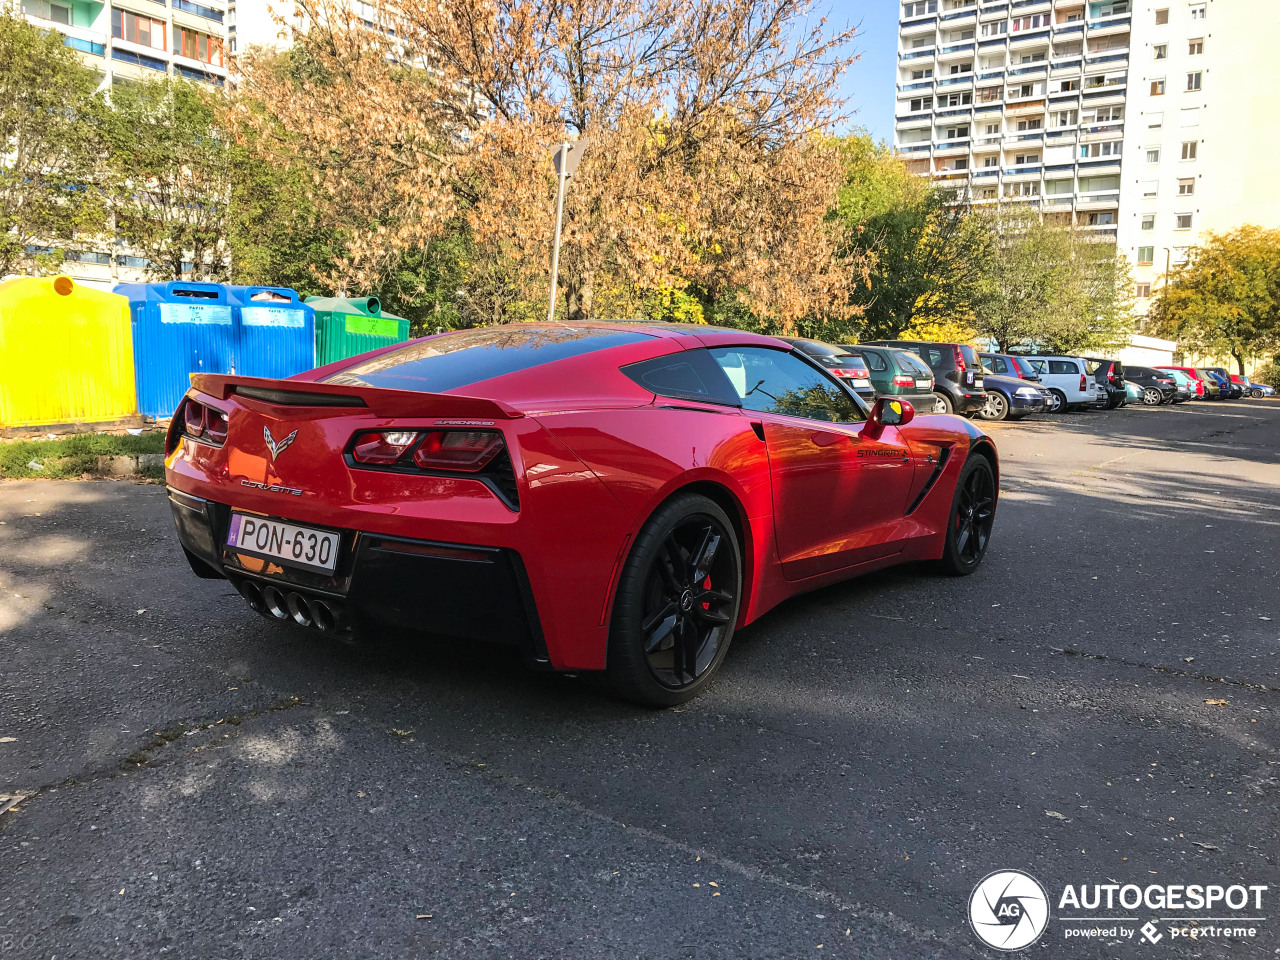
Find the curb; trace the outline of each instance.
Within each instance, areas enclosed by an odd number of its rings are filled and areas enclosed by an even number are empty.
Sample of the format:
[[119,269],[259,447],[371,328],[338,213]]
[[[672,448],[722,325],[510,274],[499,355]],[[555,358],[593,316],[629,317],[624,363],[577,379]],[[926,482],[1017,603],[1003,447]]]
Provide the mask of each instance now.
[[165,456],[158,454],[116,455],[106,455],[98,457],[96,473],[100,475],[122,477],[141,475],[163,470]]

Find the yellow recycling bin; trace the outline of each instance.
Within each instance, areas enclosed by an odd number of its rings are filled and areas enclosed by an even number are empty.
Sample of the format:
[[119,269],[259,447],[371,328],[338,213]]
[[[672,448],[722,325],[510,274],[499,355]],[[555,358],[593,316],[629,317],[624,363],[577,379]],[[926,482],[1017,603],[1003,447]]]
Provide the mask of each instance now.
[[126,297],[78,284],[68,276],[15,278],[0,283],[0,427],[65,424],[117,420],[137,412],[129,305]]

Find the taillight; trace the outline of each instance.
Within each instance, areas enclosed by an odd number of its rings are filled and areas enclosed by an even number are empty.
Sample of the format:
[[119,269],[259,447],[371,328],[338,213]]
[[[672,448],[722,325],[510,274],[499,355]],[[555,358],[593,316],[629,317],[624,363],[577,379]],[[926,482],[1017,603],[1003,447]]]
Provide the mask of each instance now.
[[966,365],[962,350],[959,345],[953,345],[956,366],[958,371],[963,371],[966,369]]
[[899,387],[914,387],[914,379],[909,376],[899,376],[901,375],[892,377],[892,385]]
[[192,438],[199,438],[203,435],[205,427],[205,409],[203,405],[197,402],[189,400],[184,404],[183,410],[184,432]]
[[1086,376],[1082,374],[1080,377],[1079,389],[1082,393],[1087,390],[1087,381]]
[[420,435],[415,431],[385,431],[360,435],[352,450],[352,458],[361,463],[388,465],[396,463],[413,444]]
[[505,447],[502,433],[495,431],[449,431],[430,433],[414,452],[413,460],[416,465],[424,469],[478,472],[488,465]]
[[228,418],[226,413],[191,399],[186,399],[183,404],[180,417],[183,436],[206,443],[219,446],[226,442],[228,431]]

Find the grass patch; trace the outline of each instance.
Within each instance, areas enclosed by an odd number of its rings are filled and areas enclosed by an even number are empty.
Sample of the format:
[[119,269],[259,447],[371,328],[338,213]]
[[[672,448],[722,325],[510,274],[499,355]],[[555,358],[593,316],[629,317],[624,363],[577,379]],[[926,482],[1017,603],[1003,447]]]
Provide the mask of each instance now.
[[[95,473],[99,456],[154,454],[164,452],[165,432],[156,431],[140,435],[74,434],[54,440],[22,440],[0,443],[0,477],[13,479],[30,478],[74,478],[86,473]],[[34,462],[40,464],[43,469],[33,469],[28,465]]]

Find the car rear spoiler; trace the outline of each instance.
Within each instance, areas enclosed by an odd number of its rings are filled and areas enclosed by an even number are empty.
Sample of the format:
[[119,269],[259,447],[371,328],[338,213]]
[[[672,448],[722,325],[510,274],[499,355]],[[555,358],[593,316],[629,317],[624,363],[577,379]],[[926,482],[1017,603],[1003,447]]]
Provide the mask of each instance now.
[[447,394],[301,381],[216,374],[191,374],[191,384],[197,390],[216,399],[227,399],[234,395],[254,403],[276,408],[363,408],[380,417],[444,417],[460,419],[515,419],[523,417],[522,413],[497,400]]

